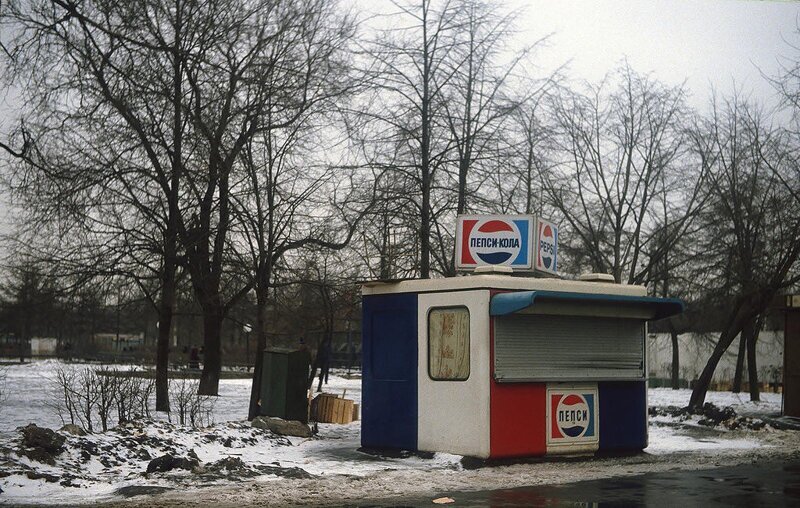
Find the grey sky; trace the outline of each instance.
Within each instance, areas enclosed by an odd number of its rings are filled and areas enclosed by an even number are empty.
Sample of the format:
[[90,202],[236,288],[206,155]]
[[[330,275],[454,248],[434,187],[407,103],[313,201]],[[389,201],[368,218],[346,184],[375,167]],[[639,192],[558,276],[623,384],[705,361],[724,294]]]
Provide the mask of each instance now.
[[625,57],[638,72],[652,72],[665,83],[678,84],[686,80],[693,97],[691,103],[696,106],[706,105],[712,84],[721,92],[731,92],[734,82],[744,92],[752,92],[754,97],[767,101],[772,98],[772,90],[759,74],[759,68],[769,75],[777,73],[779,55],[789,56],[793,53],[786,41],[800,42],[800,36],[795,35],[800,9],[798,2],[719,0],[660,0],[656,1],[632,0],[527,0],[525,17],[520,19],[519,28],[524,31],[523,39],[531,41],[548,33],[553,33],[550,46],[538,55],[545,68],[552,68],[570,59],[570,75],[575,78],[596,81]]
[[[778,71],[777,57],[793,55],[787,40],[800,46],[800,37],[795,33],[800,17],[800,2],[777,1],[711,0],[513,0],[507,4],[523,7],[525,14],[518,19],[521,44],[530,43],[548,34],[552,34],[548,47],[538,53],[536,61],[546,69],[553,69],[569,61],[569,76],[597,82],[626,56],[637,72],[652,72],[666,84],[679,84],[685,80],[693,96],[692,104],[699,107],[706,103],[712,85],[722,92],[732,91],[734,80],[740,89],[762,100],[770,100],[773,90],[760,76],[758,68],[771,75]],[[394,10],[389,0],[351,0],[365,14],[369,12],[389,12]],[[0,130],[7,126],[8,117],[17,100],[12,92],[10,96],[0,96]]]
[[[596,82],[626,57],[637,72],[652,72],[663,82],[674,85],[685,81],[692,95],[691,105],[701,108],[706,106],[712,85],[722,93],[730,93],[735,81],[740,90],[768,104],[774,100],[773,90],[760,75],[759,68],[769,75],[776,75],[779,56],[799,57],[800,50],[793,51],[786,40],[800,47],[800,37],[795,33],[800,19],[800,3],[776,1],[701,0],[511,0],[506,4],[524,6],[525,14],[518,19],[521,44],[530,43],[547,34],[553,34],[548,47],[539,52],[537,61],[546,70],[556,68],[569,60],[569,76]],[[0,136],[11,126],[17,98],[13,92],[0,95]],[[391,12],[390,0],[343,0],[357,6],[362,15]],[[0,196],[0,231],[6,230],[3,201],[4,196]]]

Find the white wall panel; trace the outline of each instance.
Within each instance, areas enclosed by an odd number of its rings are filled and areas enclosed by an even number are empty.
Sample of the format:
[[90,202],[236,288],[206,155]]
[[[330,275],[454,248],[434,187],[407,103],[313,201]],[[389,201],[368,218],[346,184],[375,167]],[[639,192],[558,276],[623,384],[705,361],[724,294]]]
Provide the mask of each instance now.
[[[419,346],[418,381],[419,401],[418,424],[418,449],[425,451],[441,451],[477,457],[488,457],[490,450],[490,400],[489,290],[484,290],[420,294],[418,301],[418,328]],[[463,381],[433,381],[428,374],[428,311],[432,308],[466,306],[470,314],[470,377]]]

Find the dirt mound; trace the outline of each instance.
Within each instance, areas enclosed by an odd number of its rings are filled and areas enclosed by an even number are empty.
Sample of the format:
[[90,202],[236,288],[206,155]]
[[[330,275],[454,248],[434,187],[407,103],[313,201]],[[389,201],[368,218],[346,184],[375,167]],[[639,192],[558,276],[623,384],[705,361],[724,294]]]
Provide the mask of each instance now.
[[684,421],[696,416],[702,417],[696,422],[700,425],[713,428],[722,426],[730,430],[740,429],[759,430],[765,428],[767,424],[762,419],[743,416],[739,416],[732,407],[726,406],[721,408],[711,403],[705,403],[701,408],[677,407],[679,406],[650,407],[649,412],[650,416],[665,416]]

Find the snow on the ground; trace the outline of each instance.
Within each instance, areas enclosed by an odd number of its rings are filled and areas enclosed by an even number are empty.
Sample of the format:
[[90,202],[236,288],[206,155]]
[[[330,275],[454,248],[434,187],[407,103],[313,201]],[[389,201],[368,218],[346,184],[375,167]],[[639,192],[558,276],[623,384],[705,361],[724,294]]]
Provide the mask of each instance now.
[[764,445],[756,438],[730,438],[724,435],[700,435],[690,436],[670,426],[654,425],[652,421],[648,429],[649,445],[646,450],[647,453],[655,455],[665,455],[671,453],[719,450],[744,450],[758,448]]
[[[781,413],[782,394],[767,392],[760,393],[761,402],[751,402],[749,392],[737,393],[708,391],[705,401],[720,407],[732,407],[740,415],[748,416],[754,414],[772,414],[777,415]],[[650,388],[648,392],[648,405],[657,407],[672,406],[682,407],[687,406],[692,392],[688,389],[682,389],[674,390],[670,388]]]
[[[765,446],[758,433],[729,431],[723,426],[718,426],[711,429],[701,424],[703,415],[687,415],[680,418],[666,415],[656,415],[649,418],[649,445],[645,451],[650,454],[661,455],[691,451],[734,450],[745,450]],[[748,393],[716,392],[708,391],[705,403],[711,403],[719,408],[730,407],[740,416],[755,418],[762,416],[779,416],[781,411],[782,395],[777,393],[760,393],[761,402],[750,402]],[[652,388],[648,390],[648,406],[661,408],[670,406],[679,407],[687,407],[692,391],[688,389]],[[767,428],[762,432],[769,432],[773,429]]]
[[0,387],[4,400],[0,404],[0,433],[12,431],[16,428],[35,421],[37,425],[53,428],[59,428],[62,424],[56,413],[48,407],[49,396],[54,389],[50,377],[54,369],[64,364],[57,360],[44,360],[1,367],[4,371],[6,377],[4,385]]
[[[201,430],[167,423],[162,416],[152,421],[127,424],[112,430],[83,437],[67,435],[67,450],[57,457],[55,465],[41,464],[19,454],[20,434],[14,429],[32,422],[41,427],[60,428],[63,423],[46,401],[53,389],[51,377],[59,362],[50,360],[6,367],[6,398],[0,409],[0,502],[69,504],[102,501],[136,493],[214,485],[233,486],[242,481],[273,482],[289,479],[300,481],[321,481],[331,477],[375,479],[379,476],[428,473],[449,478],[454,474],[466,477],[460,457],[443,453],[428,455],[375,456],[360,452],[360,421],[345,425],[319,424],[319,434],[309,439],[280,437],[266,430],[254,429],[245,421],[250,391],[250,379],[224,379],[220,381],[220,396],[216,398],[213,416],[216,425]],[[661,415],[650,418],[648,453],[656,459],[691,453],[740,453],[780,443],[778,433],[767,427],[762,431],[711,429],[697,424],[697,419],[675,418]],[[776,414],[780,412],[780,394],[762,393],[763,403],[750,403],[745,395],[709,392],[707,401],[719,406],[731,406],[741,415]],[[201,466],[193,471],[177,470],[166,473],[145,474],[149,461],[166,453],[179,457],[195,457]],[[334,370],[324,391],[361,402],[361,379]],[[657,388],[648,391],[649,406],[687,406],[691,391]],[[224,468],[224,460],[240,459],[243,466],[231,471]]]
[[[61,367],[78,369],[87,368],[111,368],[119,370],[139,369],[144,371],[145,367],[132,365],[105,365],[85,363],[66,363],[59,360],[49,359],[4,366],[0,368],[6,372],[5,386],[0,386],[0,393],[3,399],[0,403],[0,434],[12,431],[18,427],[33,423],[41,427],[59,428],[64,424],[50,404],[53,398],[55,388],[53,381],[55,370]],[[218,422],[245,420],[247,416],[252,379],[220,379],[219,396],[214,400],[213,421]],[[348,379],[336,375],[336,369],[333,375],[329,377],[329,383],[324,386],[324,392],[342,394],[360,404],[361,394],[361,383],[359,378]]]

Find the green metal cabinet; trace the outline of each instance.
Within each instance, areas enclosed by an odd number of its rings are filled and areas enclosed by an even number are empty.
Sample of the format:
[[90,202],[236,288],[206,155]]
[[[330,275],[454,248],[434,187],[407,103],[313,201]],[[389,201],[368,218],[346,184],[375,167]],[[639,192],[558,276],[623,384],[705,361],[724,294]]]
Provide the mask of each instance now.
[[267,349],[264,354],[261,389],[261,415],[277,417],[287,420],[296,420],[306,423],[308,419],[308,409],[307,386],[310,367],[310,355],[308,351],[279,349]]

